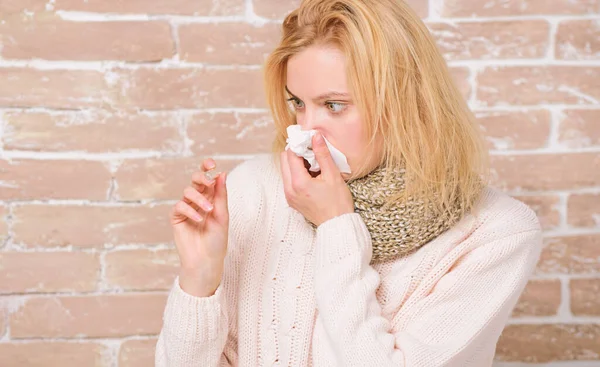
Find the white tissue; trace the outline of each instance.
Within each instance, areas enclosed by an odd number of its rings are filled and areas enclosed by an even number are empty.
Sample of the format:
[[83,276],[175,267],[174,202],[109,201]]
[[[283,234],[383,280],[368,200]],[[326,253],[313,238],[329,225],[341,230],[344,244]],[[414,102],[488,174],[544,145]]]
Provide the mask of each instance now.
[[[314,153],[312,149],[312,139],[316,132],[316,130],[302,130],[299,124],[287,126],[287,131],[288,137],[286,141],[287,143],[285,150],[291,149],[297,156],[302,157],[310,164],[309,171],[316,172],[320,171],[320,167],[317,161]],[[328,140],[324,138],[333,159],[340,172],[349,174],[351,171],[345,155],[331,144]]]

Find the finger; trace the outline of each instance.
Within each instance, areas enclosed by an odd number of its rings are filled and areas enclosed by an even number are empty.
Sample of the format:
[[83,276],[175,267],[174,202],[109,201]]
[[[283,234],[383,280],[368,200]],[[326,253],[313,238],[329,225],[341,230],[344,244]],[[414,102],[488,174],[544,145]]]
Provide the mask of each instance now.
[[184,191],[184,198],[188,200],[193,203],[206,212],[210,212],[214,209],[213,204],[202,194],[198,192],[195,188],[191,187],[187,187]]
[[215,184],[215,177],[214,177],[208,173],[210,172],[208,172],[197,171],[192,174],[192,182],[199,185],[207,186],[211,186]]
[[321,169],[321,173],[324,177],[329,178],[335,178],[340,176],[341,174],[335,163],[327,145],[323,137],[319,132],[313,138],[313,150],[315,154],[315,157]]
[[222,173],[217,177],[215,185],[214,204],[215,210],[214,208],[213,214],[218,221],[222,223],[228,219],[228,199],[226,182],[227,180],[227,173]]
[[203,161],[202,167],[202,171],[206,172],[207,171],[214,170],[212,169],[216,168],[216,163],[212,158],[208,158]]
[[179,201],[175,206],[174,208],[175,216],[181,216],[189,219],[198,223],[203,221],[203,219],[201,215],[188,204],[182,201]]
[[204,194],[208,198],[212,198],[214,191],[214,187],[216,180],[208,176],[207,172],[197,171],[192,174],[192,184],[199,192]]
[[[216,162],[212,158],[208,158],[203,161],[200,172],[205,176],[205,179],[197,178],[201,181],[205,181],[204,185],[209,188],[214,182],[218,173],[215,173],[214,171],[216,167]],[[201,193],[205,189],[201,187]],[[203,184],[199,183],[201,185]]]
[[206,171],[204,174],[209,182],[213,182],[214,183],[216,179],[221,173],[222,172],[218,172],[215,170],[209,170],[211,171]]
[[287,153],[287,160],[290,173],[291,181],[291,186],[294,191],[298,191],[304,188],[312,178],[306,169],[304,165],[304,159],[301,157],[299,157],[294,153],[289,150]]

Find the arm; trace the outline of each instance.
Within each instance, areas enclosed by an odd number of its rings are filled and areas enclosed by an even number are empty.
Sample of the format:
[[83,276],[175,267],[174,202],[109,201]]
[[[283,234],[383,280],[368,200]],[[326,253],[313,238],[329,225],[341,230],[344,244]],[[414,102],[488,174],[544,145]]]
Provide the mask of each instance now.
[[213,296],[202,298],[189,295],[180,288],[178,279],[176,279],[168,298],[164,314],[164,325],[157,342],[155,359],[157,367],[196,366],[229,366],[229,358],[223,354],[228,333],[228,321],[223,287],[219,286]]
[[411,307],[400,330],[394,330],[389,320],[383,317],[375,293],[380,283],[379,274],[369,265],[372,248],[369,234],[359,214],[346,214],[324,223],[317,230],[317,253],[315,276],[315,290],[319,315],[317,322],[327,353],[341,366],[379,366],[434,367],[463,365],[482,348],[488,351],[494,347],[507,319],[526,283],[527,279],[537,260],[541,247],[540,231],[536,229],[495,240],[478,247],[465,255],[455,266],[440,279],[429,294]]
[[237,330],[237,310],[238,273],[248,231],[246,225],[255,213],[249,211],[255,207],[247,198],[257,198],[258,185],[253,179],[257,176],[253,161],[238,165],[228,176],[228,208],[230,215],[227,253],[224,260],[222,281],[211,297],[195,297],[184,292],[176,279],[168,298],[163,317],[163,325],[156,348],[155,363],[157,367],[198,367],[233,366],[237,365],[237,336],[230,330]]

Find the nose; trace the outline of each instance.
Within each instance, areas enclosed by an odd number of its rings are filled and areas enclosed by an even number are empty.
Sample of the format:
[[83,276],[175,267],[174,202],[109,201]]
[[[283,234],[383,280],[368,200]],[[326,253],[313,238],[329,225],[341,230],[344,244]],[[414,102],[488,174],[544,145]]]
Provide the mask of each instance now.
[[320,124],[319,125],[319,120],[317,111],[313,108],[306,107],[302,113],[297,115],[297,122],[302,128],[302,130],[309,130],[318,129]]

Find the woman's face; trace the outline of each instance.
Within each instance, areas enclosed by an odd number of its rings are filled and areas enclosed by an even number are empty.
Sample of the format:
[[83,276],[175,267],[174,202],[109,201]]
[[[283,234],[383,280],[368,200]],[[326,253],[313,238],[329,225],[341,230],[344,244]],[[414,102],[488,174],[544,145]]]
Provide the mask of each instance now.
[[[297,123],[305,130],[315,129],[323,135],[329,142],[346,155],[350,167],[353,173],[363,165],[367,156],[367,147],[369,138],[366,134],[365,127],[360,112],[353,101],[352,94],[348,87],[346,72],[346,63],[344,54],[335,47],[312,46],[295,55],[288,60],[287,69],[287,88],[290,107],[295,110]],[[374,158],[372,162],[368,162],[368,171],[375,169],[378,163]],[[371,147],[381,147],[381,144],[376,144]],[[374,157],[380,157],[379,153]]]

